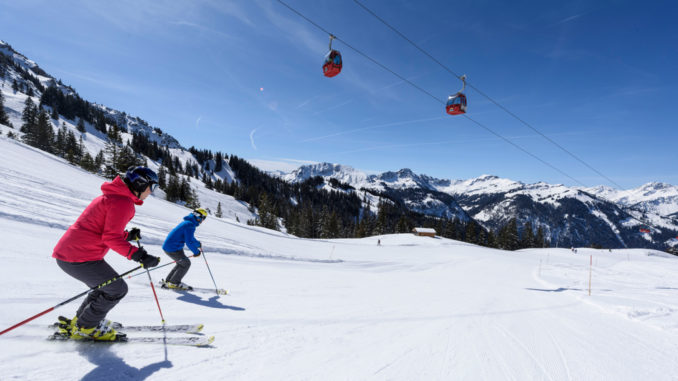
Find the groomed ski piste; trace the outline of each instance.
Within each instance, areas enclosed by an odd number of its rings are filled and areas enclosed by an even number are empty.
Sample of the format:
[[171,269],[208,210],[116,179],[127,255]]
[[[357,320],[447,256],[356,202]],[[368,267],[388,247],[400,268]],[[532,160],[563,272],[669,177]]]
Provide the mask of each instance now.
[[[441,238],[416,237],[410,234],[376,236],[363,239],[311,240],[250,226],[232,219],[211,217],[196,230],[219,288],[230,289],[230,296],[156,290],[167,324],[205,324],[202,334],[217,337],[209,347],[194,347],[136,343],[108,344],[47,341],[48,328],[59,315],[73,316],[80,299],[0,336],[0,380],[533,380],[678,380],[678,257],[646,249],[606,250],[555,248],[505,252]],[[50,256],[56,242],[94,196],[98,196],[103,179],[72,166],[62,160],[7,138],[6,131],[0,139],[0,229],[3,238],[0,250],[0,329],[5,329],[85,290],[84,286],[61,271]],[[146,250],[169,261],[159,248],[165,236],[190,210],[165,201],[159,194],[145,201],[128,227],[140,226]],[[127,325],[158,325],[160,318],[146,274],[128,279],[129,293],[107,317]],[[197,257],[184,281],[196,287],[214,287],[202,257]],[[137,265],[112,251],[105,258],[121,273]],[[170,266],[150,273],[155,283],[167,274]],[[163,334],[150,332],[128,332],[129,337]],[[221,194],[228,208],[241,205]],[[588,295],[589,270],[593,287]],[[167,333],[173,337],[187,334]]]

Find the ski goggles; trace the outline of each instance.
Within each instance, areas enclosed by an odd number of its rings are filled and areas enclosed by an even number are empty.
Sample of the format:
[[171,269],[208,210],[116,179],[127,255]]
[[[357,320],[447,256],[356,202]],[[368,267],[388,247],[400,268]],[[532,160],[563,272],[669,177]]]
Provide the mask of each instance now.
[[198,222],[201,223],[206,219],[206,216],[202,215],[203,214],[196,212],[191,213],[193,214]]

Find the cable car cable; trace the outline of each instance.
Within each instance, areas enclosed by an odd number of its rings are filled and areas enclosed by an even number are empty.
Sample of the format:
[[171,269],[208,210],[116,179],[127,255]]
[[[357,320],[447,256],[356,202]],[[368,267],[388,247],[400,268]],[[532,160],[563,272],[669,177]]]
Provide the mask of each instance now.
[[[559,144],[547,136],[511,111],[470,83],[467,83],[468,86],[493,103],[514,118],[523,124],[528,127],[548,141],[559,148],[578,161],[620,189],[624,189],[622,186],[602,173],[582,159]],[[460,76],[418,45],[367,7],[357,0],[352,0],[358,5],[400,36],[447,71],[459,79],[461,79]]]

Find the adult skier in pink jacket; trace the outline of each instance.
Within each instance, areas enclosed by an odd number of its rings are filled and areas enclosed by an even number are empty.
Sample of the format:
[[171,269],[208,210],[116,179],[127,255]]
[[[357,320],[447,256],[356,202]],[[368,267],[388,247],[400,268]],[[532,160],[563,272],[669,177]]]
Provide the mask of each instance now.
[[[61,269],[69,275],[81,281],[91,288],[117,276],[117,272],[102,259],[112,249],[127,258],[139,262],[146,268],[157,266],[160,258],[148,254],[144,248],[131,245],[128,241],[140,239],[140,231],[136,228],[126,231],[125,227],[135,215],[135,205],[142,205],[144,200],[154,191],[158,184],[158,177],[153,171],[145,167],[131,167],[123,179],[119,176],[110,182],[106,182],[100,187],[103,194],[93,200],[57,243],[52,255]],[[105,319],[106,314],[126,295],[128,288],[124,280],[120,279],[101,288],[91,291],[79,308],[74,319],[59,318],[63,330],[67,330],[72,339],[85,339],[109,341],[117,340],[117,331],[111,327],[111,322]]]

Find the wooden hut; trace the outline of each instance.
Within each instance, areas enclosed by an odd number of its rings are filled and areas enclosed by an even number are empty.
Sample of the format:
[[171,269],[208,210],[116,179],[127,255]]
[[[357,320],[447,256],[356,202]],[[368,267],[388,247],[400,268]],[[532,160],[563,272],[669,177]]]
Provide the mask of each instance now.
[[424,236],[435,237],[436,233],[436,230],[431,228],[430,228],[417,227],[413,228],[412,233],[418,236]]

